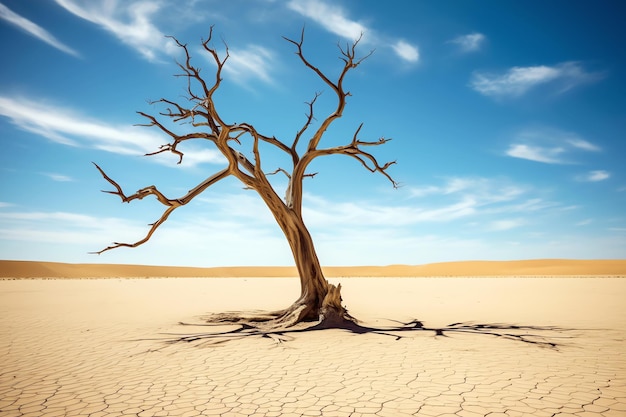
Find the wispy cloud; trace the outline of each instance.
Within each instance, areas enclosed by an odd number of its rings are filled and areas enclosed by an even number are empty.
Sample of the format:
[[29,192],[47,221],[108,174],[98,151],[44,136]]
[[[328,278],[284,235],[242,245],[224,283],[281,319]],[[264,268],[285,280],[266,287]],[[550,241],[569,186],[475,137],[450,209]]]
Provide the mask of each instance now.
[[151,61],[157,60],[160,53],[165,52],[172,55],[176,49],[174,42],[165,38],[163,34],[152,21],[153,16],[160,10],[161,6],[160,2],[143,0],[139,1],[125,1],[55,0],[57,4],[76,16],[91,22],[103,28],[111,33],[124,43],[136,50],[145,58]]
[[413,188],[409,190],[412,196],[418,198],[433,195],[459,195],[470,196],[475,200],[487,204],[514,200],[527,192],[527,187],[512,183],[508,181],[502,180],[479,177],[451,177],[446,179],[444,184],[435,186],[433,185],[422,187]]
[[516,158],[525,159],[537,162],[548,163],[552,164],[559,163],[565,163],[565,161],[561,158],[566,149],[558,147],[551,148],[521,144],[511,144],[509,148],[506,152],[507,155]]
[[573,136],[566,139],[567,143],[575,148],[576,148],[587,151],[600,151],[601,149],[600,147],[580,138]]
[[520,227],[526,223],[523,219],[500,219],[502,220],[497,220],[489,223],[489,230],[494,231],[504,231],[509,230]]
[[[66,211],[24,210],[18,211],[14,209],[0,210],[0,240],[5,258],[20,259],[32,252],[28,249],[36,246],[50,260],[73,262],[96,262],[100,260],[117,263],[198,265],[198,259],[202,259],[201,265],[241,265],[242,256],[250,265],[289,265],[293,263],[287,242],[274,225],[270,228],[252,221],[247,224],[222,218],[216,219],[189,210],[183,211],[159,228],[147,244],[131,250],[119,250],[108,252],[99,257],[87,253],[103,248],[112,241],[133,242],[145,236],[148,229],[146,222],[154,219],[146,216],[135,219],[120,218]],[[272,248],[272,254],[256,250],[259,244]],[[181,242],[178,252],[172,256],[172,242]],[[120,204],[111,199],[110,205]],[[241,236],[247,236],[242,241]]]
[[[342,202],[331,202],[324,197],[309,194],[305,195],[305,207],[303,211],[305,218],[313,228],[326,228],[342,229],[352,227],[360,227],[365,224],[372,228],[382,227],[401,228],[417,224],[437,224],[461,221],[468,223],[475,220],[484,225],[486,229],[491,228],[492,222],[499,221],[499,216],[506,216],[503,220],[507,220],[511,213],[525,213],[547,209],[554,206],[545,204],[539,200],[526,198],[529,188],[506,180],[468,177],[454,177],[446,179],[441,185],[429,185],[408,190],[413,198],[409,204],[389,205],[366,201]],[[521,225],[522,219],[516,219]]]
[[369,32],[364,24],[350,19],[346,16],[345,12],[341,7],[333,5],[317,0],[290,0],[287,5],[290,9],[297,12],[302,15],[310,18],[319,24],[327,30],[349,40],[355,40]]
[[576,162],[570,157],[575,151],[596,152],[601,151],[600,147],[580,137],[574,133],[552,128],[541,127],[524,129],[516,134],[514,139],[505,153],[508,156],[538,162],[552,164],[567,164]]
[[418,48],[414,46],[403,40],[399,40],[394,44],[392,46],[397,55],[401,57],[404,60],[410,62],[417,62],[419,59],[419,53]]
[[561,93],[582,84],[596,81],[604,77],[603,73],[586,71],[579,62],[566,62],[551,66],[544,66],[514,67],[502,74],[479,72],[474,72],[470,81],[470,87],[483,95],[496,98],[513,97],[519,97],[531,90],[541,85],[552,84],[556,86],[557,92]]
[[506,178],[468,177],[452,177],[443,180],[440,184],[407,189],[417,201],[413,205],[418,206],[422,205],[439,207],[451,206],[463,202],[468,203],[466,208],[471,209],[466,215],[456,218],[449,218],[443,217],[430,222],[455,222],[457,232],[470,226],[474,233],[489,232],[502,232],[522,227],[526,228],[524,233],[532,233],[532,229],[545,218],[566,209],[575,209],[566,207],[560,202],[547,200],[541,191],[529,185],[518,183]]
[[576,180],[584,182],[596,182],[603,181],[608,179],[612,176],[608,171],[602,170],[593,170],[578,176],[577,175]]
[[84,244],[83,253],[96,249],[114,236],[110,234],[116,234],[115,238],[124,239],[132,239],[133,235],[140,236],[145,232],[145,226],[142,222],[108,217],[99,217],[78,213],[69,212],[33,211],[1,211],[0,216],[0,240],[19,242],[40,242],[57,244]]
[[486,39],[485,35],[477,32],[461,36],[460,36],[447,42],[457,45],[461,52],[467,53],[476,51],[480,50]]
[[54,173],[41,173],[44,175],[55,181],[60,182],[71,182],[75,180],[71,177],[66,175]]
[[390,206],[377,204],[369,202],[354,202],[332,203],[324,197],[307,195],[303,215],[312,228],[326,228],[330,226],[342,228],[366,224],[370,227],[398,227],[427,222],[445,223],[475,214],[476,210],[476,202],[470,198],[464,198],[447,204],[426,208],[411,206]]
[[271,73],[271,68],[275,65],[274,60],[274,53],[268,49],[264,47],[256,45],[249,45],[243,49],[229,48],[229,58],[223,70],[232,76],[233,81],[240,83],[244,83],[250,79],[255,78],[267,83],[273,83]]
[[0,19],[4,20],[24,31],[30,35],[46,43],[63,52],[76,57],[81,57],[78,52],[57,39],[56,37],[40,26],[26,18],[14,12],[0,2]]
[[[447,178],[441,185],[429,185],[419,189],[408,189],[411,199],[407,204],[386,204],[379,201],[330,201],[328,197],[305,192],[303,215],[309,226],[316,230],[336,230],[359,229],[366,225],[370,228],[404,228],[409,225],[430,223],[435,224],[448,223],[464,219],[484,217],[487,222],[496,221],[501,214],[507,219],[514,213],[516,218],[521,213],[535,212],[555,207],[537,198],[528,199],[529,188],[503,179],[464,177]],[[273,225],[274,221],[269,211],[256,195],[247,193],[202,196],[199,200],[210,207],[217,219],[233,219],[252,222],[261,225]]]
[[[47,138],[57,143],[70,146],[82,146],[125,155],[142,155],[156,150],[168,140],[164,137],[139,127],[123,125],[113,125],[88,117],[70,109],[66,109],[54,104],[46,104],[42,99],[34,100],[18,97],[0,96],[0,115],[7,117],[15,125],[22,129]],[[222,160],[217,151],[202,149],[188,148],[189,152],[185,153],[185,166],[192,166],[202,163],[214,163]],[[157,161],[165,161],[170,162],[174,159],[157,157]]]
[[322,0],[290,0],[287,4],[288,8],[302,15],[311,19],[328,31],[351,41],[353,41],[361,37],[363,42],[369,44],[379,44],[387,47],[391,47],[398,56],[403,60],[410,63],[416,63],[419,59],[419,52],[417,47],[402,39],[395,39],[388,41],[382,40],[388,36],[377,34],[375,30],[369,27],[363,23],[349,18],[347,13],[343,8],[328,3]]

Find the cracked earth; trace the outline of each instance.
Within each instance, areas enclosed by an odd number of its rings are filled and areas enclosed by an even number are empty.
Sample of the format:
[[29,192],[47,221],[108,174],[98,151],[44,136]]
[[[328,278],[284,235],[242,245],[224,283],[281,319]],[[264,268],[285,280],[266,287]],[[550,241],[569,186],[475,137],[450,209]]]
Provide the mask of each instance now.
[[[240,290],[259,295],[264,280],[171,279],[141,280],[60,280],[0,281],[0,416],[25,416],[354,416],[400,417],[405,416],[480,417],[550,416],[607,417],[626,416],[626,312],[622,302],[626,295],[626,281],[620,279],[551,283],[527,280],[505,288],[476,280],[457,281],[419,279],[395,280],[375,291],[381,280],[343,279],[346,300],[355,299],[355,314],[382,325],[381,317],[403,319],[395,315],[419,314],[424,321],[453,318],[498,322],[528,318],[534,324],[576,328],[566,332],[549,331],[544,335],[560,344],[557,350],[481,334],[451,334],[445,337],[422,331],[399,340],[375,334],[356,335],[337,330],[298,334],[293,340],[278,345],[271,339],[250,338],[213,346],[187,343],[168,345],[153,339],[165,333],[190,331],[175,324],[180,320],[190,319],[211,309],[251,307],[251,299],[240,299]],[[290,280],[267,280],[278,295],[266,305],[286,304],[297,291]],[[372,307],[379,294],[402,292],[391,305],[402,304],[394,310],[387,306]],[[516,302],[524,290],[537,295],[534,301]],[[563,295],[550,297],[546,293],[563,284]],[[483,289],[474,295],[468,288],[477,285]],[[445,290],[449,293],[434,297],[433,292]],[[227,304],[239,298],[242,305]]]

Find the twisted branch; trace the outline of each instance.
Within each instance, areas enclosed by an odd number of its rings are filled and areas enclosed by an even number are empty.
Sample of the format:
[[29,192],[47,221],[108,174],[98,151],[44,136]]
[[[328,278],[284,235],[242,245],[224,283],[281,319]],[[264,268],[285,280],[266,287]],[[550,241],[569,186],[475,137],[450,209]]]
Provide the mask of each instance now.
[[[318,150],[319,143],[326,131],[335,120],[342,117],[347,97],[351,94],[345,90],[343,84],[347,73],[358,66],[374,52],[372,51],[358,59],[356,50],[362,36],[344,48],[338,45],[341,55],[340,59],[344,64],[336,82],[327,77],[323,72],[306,58],[303,51],[304,37],[304,27],[299,40],[282,37],[296,47],[296,54],[305,66],[312,70],[318,77],[334,91],[337,98],[336,107],[332,113],[325,118],[309,140],[307,148],[304,154],[294,160],[294,167],[287,191],[286,200],[289,206],[300,214],[302,202],[302,181],[305,176],[308,165],[317,157],[332,154],[343,154],[355,158],[367,169],[371,172],[378,172],[384,175],[392,184],[395,189],[398,185],[386,171],[395,161],[380,165],[374,155],[362,150],[360,146],[368,146],[381,145],[391,140],[382,138],[376,142],[359,141],[356,136],[361,129],[362,123],[358,128],[350,145]],[[312,124],[314,117],[314,106],[321,93],[316,93],[312,101],[308,103],[309,108],[304,125],[297,133],[291,149],[295,152],[300,139]]]
[[[309,127],[314,119],[314,105],[318,98],[321,94],[321,92],[316,92],[314,98],[310,102],[306,103],[310,109],[306,115],[306,121],[301,129],[297,133],[294,139],[293,143],[291,147],[292,151],[297,155],[296,149],[299,141],[302,135]],[[294,164],[298,162],[299,157],[294,160]]]
[[351,143],[347,145],[324,149],[321,149],[316,152],[320,155],[342,154],[353,158],[357,160],[368,170],[373,173],[377,172],[385,176],[392,184],[394,188],[398,188],[399,184],[388,174],[387,169],[396,163],[396,161],[391,161],[381,165],[374,155],[360,148],[364,146],[380,146],[392,140],[391,138],[381,138],[377,141],[363,141],[358,139],[358,134],[363,126],[362,122],[355,132]]
[[167,207],[159,219],[153,223],[149,224],[150,228],[144,238],[132,243],[113,242],[113,244],[99,251],[89,253],[98,254],[120,247],[129,247],[133,248],[141,245],[148,241],[156,230],[160,226],[164,223],[175,209],[186,204],[210,186],[232,174],[230,169],[225,169],[206,179],[187,193],[185,196],[175,199],[169,199],[153,185],[143,188],[131,195],[127,196],[120,185],[116,181],[109,177],[101,167],[95,163],[93,163],[105,180],[115,187],[115,191],[108,191],[102,190],[102,192],[119,196],[124,203],[129,203],[134,200],[140,200],[153,194],[159,202]]
[[316,149],[324,133],[334,120],[341,117],[346,103],[346,98],[350,93],[344,91],[343,82],[346,75],[350,70],[355,68],[372,54],[373,51],[361,58],[356,58],[356,48],[362,37],[362,35],[350,45],[348,45],[345,49],[339,46],[340,51],[343,57],[344,66],[336,82],[331,81],[319,68],[315,66],[305,57],[303,52],[304,34],[304,27],[301,33],[300,40],[296,41],[286,37],[284,39],[296,46],[297,50],[296,54],[306,67],[310,69],[325,83],[336,93],[338,100],[336,109],[322,123],[309,142],[308,146],[308,150],[312,150]]

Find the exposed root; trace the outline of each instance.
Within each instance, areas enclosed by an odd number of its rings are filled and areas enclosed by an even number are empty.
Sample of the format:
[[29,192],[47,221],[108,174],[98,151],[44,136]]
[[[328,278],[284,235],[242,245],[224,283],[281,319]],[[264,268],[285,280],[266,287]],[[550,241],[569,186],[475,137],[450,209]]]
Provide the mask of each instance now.
[[297,303],[287,309],[270,312],[257,311],[247,312],[232,312],[213,314],[202,318],[207,322],[206,326],[227,325],[240,325],[266,331],[277,331],[287,329],[295,326],[300,323],[308,323],[304,318],[305,314],[308,307],[304,304]]
[[[281,319],[285,316],[279,316],[263,321],[258,319],[271,317],[275,313],[267,313],[262,316],[255,316],[251,321],[248,313],[236,317],[233,312],[228,314],[232,319],[228,323],[220,322],[213,322],[202,324],[179,323],[185,325],[216,327],[217,332],[203,332],[188,334],[170,334],[169,343],[188,342],[199,342],[209,344],[217,344],[248,337],[259,337],[273,339],[277,344],[293,340],[293,335],[299,333],[335,329],[345,330],[353,334],[374,334],[391,337],[397,340],[413,335],[417,332],[426,332],[436,336],[448,337],[452,334],[465,333],[490,336],[524,343],[557,350],[561,343],[555,340],[570,338],[561,334],[566,331],[574,330],[550,326],[527,326],[511,324],[487,324],[466,322],[454,323],[444,327],[428,327],[418,320],[403,322],[396,321],[398,325],[374,327],[361,324],[350,315],[342,316],[320,316],[320,320],[313,322],[301,322],[287,326]],[[223,329],[225,324],[232,327],[228,329]]]
[[169,334],[168,343],[189,342],[199,342],[205,344],[218,344],[248,337],[270,338],[277,343],[283,343],[293,339],[293,335],[297,333],[334,329],[344,330],[354,334],[374,334],[393,337],[396,341],[416,332],[427,332],[437,336],[449,337],[452,333],[466,333],[486,335],[554,349],[559,345],[552,339],[565,337],[557,334],[569,329],[546,326],[533,326],[509,324],[480,324],[469,322],[457,322],[444,327],[428,327],[418,320],[403,322],[391,320],[398,325],[382,326],[369,326],[361,323],[348,313],[347,309],[341,304],[340,285],[336,286],[329,284],[325,296],[317,306],[311,302],[300,299],[286,309],[275,311],[226,312],[203,317],[206,323],[180,323],[181,325],[210,327],[213,331],[182,334]]
[[209,326],[220,325],[240,325],[258,330],[267,334],[275,334],[287,330],[305,329],[312,330],[324,328],[347,328],[357,324],[357,320],[348,313],[345,307],[340,304],[342,300],[340,295],[341,285],[336,285],[329,284],[325,295],[320,306],[316,307],[312,302],[300,299],[286,309],[269,312],[262,311],[218,313],[203,318]]

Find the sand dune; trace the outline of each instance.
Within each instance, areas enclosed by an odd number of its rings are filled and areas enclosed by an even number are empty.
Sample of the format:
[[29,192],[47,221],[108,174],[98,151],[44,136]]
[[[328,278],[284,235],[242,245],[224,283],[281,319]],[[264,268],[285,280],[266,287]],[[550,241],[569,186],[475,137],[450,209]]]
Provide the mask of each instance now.
[[[505,261],[470,261],[437,263],[421,265],[357,266],[333,266],[323,268],[327,277],[415,277],[426,276],[430,277],[445,276],[626,276],[626,260],[587,260],[541,259],[539,260]],[[77,264],[46,262],[0,260],[0,277],[9,278],[57,278],[142,277],[291,277],[298,276],[295,267],[220,267],[208,268],[107,264]]]

